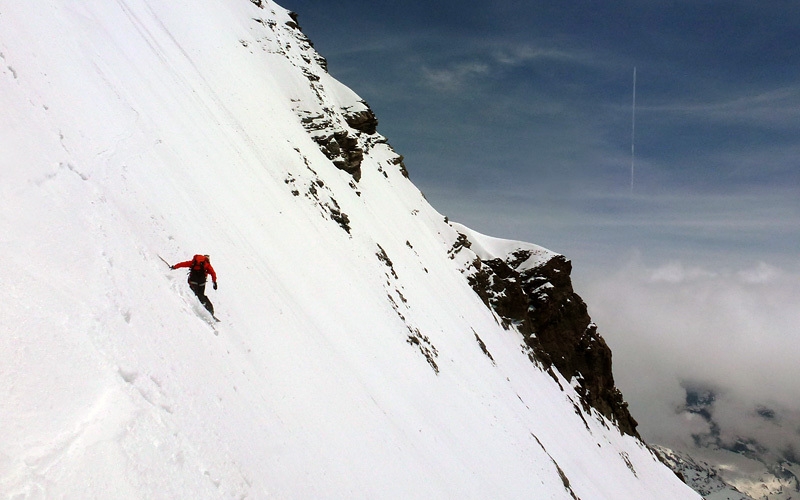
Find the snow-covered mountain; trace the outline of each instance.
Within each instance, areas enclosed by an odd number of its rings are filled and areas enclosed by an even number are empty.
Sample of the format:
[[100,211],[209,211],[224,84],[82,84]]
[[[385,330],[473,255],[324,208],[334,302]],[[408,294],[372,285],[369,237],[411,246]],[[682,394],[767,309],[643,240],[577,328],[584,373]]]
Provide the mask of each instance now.
[[653,447],[664,459],[666,463],[684,479],[686,483],[702,495],[705,500],[753,500],[752,497],[746,495],[722,479],[719,470],[706,462],[696,460],[689,455],[656,445]]
[[[467,498],[661,499],[698,498],[642,443],[611,374],[610,353],[569,282],[569,260],[534,245],[494,239],[445,220],[409,181],[402,158],[387,144],[368,105],[332,77],[291,14],[269,0],[119,0],[112,2],[0,1],[0,247],[5,292],[0,307],[0,495],[11,498]],[[213,322],[188,289],[185,273],[167,267],[196,253],[210,253],[220,288],[207,291],[222,322]]]
[[[684,421],[684,436],[676,435],[670,444],[672,449],[657,447],[670,466],[685,477],[687,483],[710,499],[727,497],[731,491],[739,491],[742,498],[761,500],[788,500],[800,497],[800,462],[796,453],[800,418],[797,412],[775,404],[752,406],[745,404],[735,395],[707,384],[684,381],[685,403],[675,409]],[[729,497],[738,500],[740,496]]]

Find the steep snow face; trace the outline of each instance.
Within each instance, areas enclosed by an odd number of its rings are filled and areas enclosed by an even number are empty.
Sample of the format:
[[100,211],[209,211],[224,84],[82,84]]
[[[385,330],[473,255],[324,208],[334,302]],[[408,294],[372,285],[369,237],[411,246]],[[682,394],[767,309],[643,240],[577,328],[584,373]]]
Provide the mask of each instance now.
[[[0,304],[0,493],[10,498],[583,498],[697,498],[641,442],[620,432],[599,414],[582,410],[568,381],[530,362],[518,333],[501,328],[447,254],[459,235],[405,177],[401,160],[371,127],[368,108],[353,92],[331,78],[290,15],[271,1],[231,0],[79,2],[74,1],[0,2],[0,251],[5,295]],[[222,322],[213,323],[186,286],[184,271],[171,271],[159,256],[174,264],[196,253],[209,253],[219,278],[219,290],[207,290]]]

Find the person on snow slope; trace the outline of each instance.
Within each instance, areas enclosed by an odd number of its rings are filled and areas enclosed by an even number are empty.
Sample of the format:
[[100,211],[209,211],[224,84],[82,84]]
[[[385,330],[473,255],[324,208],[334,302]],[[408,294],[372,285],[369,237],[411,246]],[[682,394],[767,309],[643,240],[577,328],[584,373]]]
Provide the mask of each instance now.
[[217,290],[217,280],[215,271],[211,265],[210,260],[208,255],[198,255],[194,256],[192,260],[183,262],[170,266],[171,269],[185,268],[189,268],[189,272],[187,281],[191,289],[195,294],[203,306],[214,316],[214,306],[205,294],[205,289],[208,273],[212,278],[213,289]]

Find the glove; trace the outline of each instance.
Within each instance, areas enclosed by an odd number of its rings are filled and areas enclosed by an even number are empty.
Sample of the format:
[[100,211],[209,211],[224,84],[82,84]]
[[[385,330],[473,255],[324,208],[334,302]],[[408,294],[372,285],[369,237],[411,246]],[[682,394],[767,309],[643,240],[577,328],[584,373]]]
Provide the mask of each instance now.
[[214,290],[217,290],[217,282],[215,282],[217,281],[213,282],[213,286]]

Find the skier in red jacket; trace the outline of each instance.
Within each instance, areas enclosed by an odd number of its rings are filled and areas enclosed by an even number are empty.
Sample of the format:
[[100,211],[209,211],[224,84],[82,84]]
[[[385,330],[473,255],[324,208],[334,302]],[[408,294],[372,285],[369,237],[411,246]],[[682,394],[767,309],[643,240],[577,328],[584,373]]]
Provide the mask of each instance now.
[[213,289],[217,290],[217,283],[216,274],[212,266],[208,255],[195,255],[192,260],[183,262],[170,266],[171,269],[186,268],[190,269],[188,276],[188,283],[191,289],[209,312],[214,316],[214,309],[213,305],[205,294],[205,289],[208,273],[212,278]]

